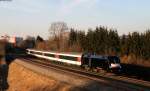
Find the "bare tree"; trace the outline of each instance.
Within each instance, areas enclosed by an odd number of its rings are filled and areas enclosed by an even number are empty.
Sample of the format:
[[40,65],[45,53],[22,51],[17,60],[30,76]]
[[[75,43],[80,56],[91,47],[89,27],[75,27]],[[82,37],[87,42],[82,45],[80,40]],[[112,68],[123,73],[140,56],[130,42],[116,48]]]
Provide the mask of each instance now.
[[68,27],[66,23],[64,22],[55,22],[51,24],[49,31],[50,33],[50,37],[54,39],[56,42],[57,49],[60,49],[60,40],[62,44],[61,38],[62,40],[63,38],[63,34],[67,29],[68,31]]
[[52,37],[54,37],[54,38],[59,36],[64,32],[66,32],[64,31],[68,29],[68,28],[67,24],[64,22],[55,22],[51,24],[49,31]]

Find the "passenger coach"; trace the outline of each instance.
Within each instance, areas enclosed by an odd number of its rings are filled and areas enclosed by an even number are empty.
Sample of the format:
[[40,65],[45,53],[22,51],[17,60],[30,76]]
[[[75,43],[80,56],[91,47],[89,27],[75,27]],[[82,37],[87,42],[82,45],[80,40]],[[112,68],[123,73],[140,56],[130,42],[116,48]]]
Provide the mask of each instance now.
[[81,55],[75,55],[71,54],[61,53],[51,52],[39,51],[28,49],[27,48],[27,53],[34,56],[42,58],[48,59],[52,61],[56,61],[72,64],[77,65],[81,65]]

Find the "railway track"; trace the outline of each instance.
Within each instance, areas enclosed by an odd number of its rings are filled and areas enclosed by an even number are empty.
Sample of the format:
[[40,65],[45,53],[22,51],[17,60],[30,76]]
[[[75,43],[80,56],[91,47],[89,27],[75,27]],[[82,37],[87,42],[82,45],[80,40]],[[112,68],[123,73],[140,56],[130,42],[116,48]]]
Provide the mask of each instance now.
[[[103,84],[113,87],[120,89],[125,89],[125,91],[148,91],[150,90],[150,86],[149,82],[147,83],[148,82],[144,82],[137,80],[133,80],[132,79],[133,83],[131,83],[127,81],[124,81],[120,80],[124,78],[120,77],[120,79],[115,79],[103,76],[98,75],[83,71],[84,70],[79,70],[75,69],[62,66],[54,64],[53,65],[50,61],[44,60],[45,61],[33,58],[21,58],[21,60],[22,60],[29,63],[33,64],[46,69],[51,69],[63,71],[75,74],[75,75],[79,75],[93,80],[100,82],[102,80],[106,80],[103,83]],[[131,81],[128,77],[128,79],[127,78],[125,79],[129,80]]]

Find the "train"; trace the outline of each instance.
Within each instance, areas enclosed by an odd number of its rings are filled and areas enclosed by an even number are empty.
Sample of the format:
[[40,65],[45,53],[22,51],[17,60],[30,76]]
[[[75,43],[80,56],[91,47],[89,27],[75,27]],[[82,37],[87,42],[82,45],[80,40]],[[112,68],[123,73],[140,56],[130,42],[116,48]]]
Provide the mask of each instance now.
[[67,53],[50,52],[46,51],[42,51],[31,49],[27,49],[27,54],[30,55],[35,56],[39,58],[41,58],[48,59],[48,60],[60,62],[68,64],[76,65],[82,67],[82,68],[97,69],[101,68],[102,69],[113,72],[120,72],[122,67],[121,68],[120,59],[118,56],[106,56],[98,55],[90,53],[77,54]]

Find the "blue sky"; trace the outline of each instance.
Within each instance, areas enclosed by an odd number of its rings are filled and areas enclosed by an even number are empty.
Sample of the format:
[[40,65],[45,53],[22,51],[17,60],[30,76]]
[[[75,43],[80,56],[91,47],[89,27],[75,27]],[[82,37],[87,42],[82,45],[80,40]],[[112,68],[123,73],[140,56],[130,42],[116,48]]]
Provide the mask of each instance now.
[[129,32],[137,31],[141,32],[146,30],[150,28],[150,11],[149,13],[150,6],[150,0],[13,0],[10,2],[6,1],[0,2],[0,35],[7,34],[8,34],[12,36],[21,36],[26,37],[24,36],[30,35],[35,36],[40,35],[45,38],[48,38],[49,34],[48,30],[52,22],[61,21],[63,21],[67,23],[69,27],[72,27],[78,29],[86,30],[89,28],[94,28],[99,25],[101,25],[106,26],[110,28],[114,28],[118,30],[119,34],[123,34],[123,33],[127,34]]

